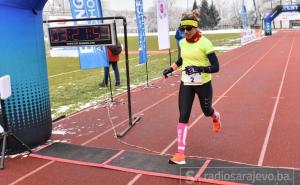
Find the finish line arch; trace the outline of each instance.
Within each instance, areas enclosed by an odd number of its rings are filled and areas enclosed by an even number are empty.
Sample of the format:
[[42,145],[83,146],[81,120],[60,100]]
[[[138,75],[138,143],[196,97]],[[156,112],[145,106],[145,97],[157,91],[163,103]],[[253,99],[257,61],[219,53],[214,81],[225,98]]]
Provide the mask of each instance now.
[[282,12],[293,12],[297,11],[300,12],[300,4],[296,4],[294,5],[279,5],[274,8],[269,14],[265,16],[264,21],[264,27],[265,35],[272,35],[272,26],[271,24],[274,19]]
[[[39,145],[43,143],[49,139],[51,135],[52,125],[50,102],[47,67],[44,40],[42,12],[47,0],[33,0],[29,1],[21,0],[0,0],[0,34],[2,39],[0,43],[0,49],[1,53],[0,60],[0,76],[10,75],[11,79],[12,96],[6,100],[4,104],[7,121],[7,125],[12,132],[25,143],[31,147]],[[9,140],[9,153],[17,153],[25,150],[22,146]]]

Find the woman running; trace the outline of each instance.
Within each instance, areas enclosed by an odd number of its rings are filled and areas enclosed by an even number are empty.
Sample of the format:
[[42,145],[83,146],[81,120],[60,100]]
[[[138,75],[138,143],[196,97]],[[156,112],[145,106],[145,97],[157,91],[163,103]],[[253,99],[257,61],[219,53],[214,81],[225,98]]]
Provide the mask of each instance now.
[[205,116],[212,117],[213,123],[212,129],[216,132],[219,132],[221,128],[220,115],[217,111],[212,108],[212,99],[213,93],[211,79],[213,78],[211,73],[215,73],[219,71],[219,64],[218,59],[214,51],[212,43],[205,37],[201,34],[198,28],[199,24],[199,12],[194,11],[188,14],[183,14],[180,24],[180,28],[185,34],[185,39],[182,39],[179,44],[181,51],[181,56],[176,63],[162,72],[166,79],[169,73],[171,73],[179,67],[181,66],[182,70],[181,81],[179,93],[179,111],[180,113],[179,122],[177,126],[177,133],[178,151],[168,162],[172,164],[184,164],[186,163],[184,154],[185,150],[188,127],[187,123],[188,123],[195,95],[196,93],[199,99],[201,108]]

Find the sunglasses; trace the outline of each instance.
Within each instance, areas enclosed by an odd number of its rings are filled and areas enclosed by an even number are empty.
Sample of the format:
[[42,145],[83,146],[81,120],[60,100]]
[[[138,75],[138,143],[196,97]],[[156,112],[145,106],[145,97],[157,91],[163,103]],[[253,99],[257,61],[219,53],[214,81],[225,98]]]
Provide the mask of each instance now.
[[188,30],[186,31],[190,31],[195,27],[191,26],[183,26],[179,28],[181,29],[179,30],[183,31]]

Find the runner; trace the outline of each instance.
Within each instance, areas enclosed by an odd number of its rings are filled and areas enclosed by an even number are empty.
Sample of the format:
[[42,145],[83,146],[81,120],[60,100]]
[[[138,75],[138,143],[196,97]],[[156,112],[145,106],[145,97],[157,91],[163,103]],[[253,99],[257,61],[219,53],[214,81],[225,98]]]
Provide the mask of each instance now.
[[218,132],[221,130],[220,114],[212,108],[212,99],[213,93],[211,81],[212,77],[211,73],[215,73],[219,71],[219,64],[218,59],[214,51],[212,43],[205,37],[201,35],[201,33],[198,28],[199,22],[199,13],[195,11],[188,13],[183,14],[180,24],[180,28],[185,34],[185,38],[180,41],[181,56],[178,61],[168,68],[163,71],[163,75],[167,78],[169,73],[171,73],[179,67],[181,66],[182,70],[182,74],[179,95],[179,111],[180,113],[179,122],[177,126],[177,133],[178,151],[168,162],[172,164],[184,164],[186,163],[184,154],[185,150],[188,126],[187,124],[189,120],[190,115],[195,94],[198,96],[202,110],[205,116],[213,117],[213,131]]

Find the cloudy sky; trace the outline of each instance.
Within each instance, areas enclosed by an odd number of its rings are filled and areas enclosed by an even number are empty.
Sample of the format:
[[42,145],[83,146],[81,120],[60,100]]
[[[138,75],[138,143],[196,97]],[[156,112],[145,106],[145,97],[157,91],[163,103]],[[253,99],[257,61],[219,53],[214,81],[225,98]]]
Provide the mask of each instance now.
[[[103,8],[108,7],[109,9],[122,10],[126,9],[130,10],[134,10],[135,8],[135,0],[101,0]],[[174,0],[175,2],[175,6],[185,9],[191,10],[194,2],[194,0]],[[153,7],[155,2],[157,2],[157,0],[143,0],[144,7],[144,11],[146,11],[150,8]],[[248,9],[253,9],[253,0],[246,0]],[[227,0],[226,4],[231,4],[235,1],[239,2],[238,1],[242,2],[243,0]],[[201,0],[196,0],[198,5],[202,4],[201,3]],[[221,4],[217,1],[219,0],[214,0],[215,5],[216,4]],[[256,0],[256,4],[257,3],[263,0]],[[282,2],[287,1],[291,1],[289,0],[282,0]],[[212,1],[210,0],[206,0],[210,3]],[[277,1],[275,0],[274,0],[272,1]],[[295,0],[294,0],[292,1],[297,1]],[[280,0],[276,0],[278,1]]]
[[[107,6],[110,9],[118,9],[122,10],[126,9],[130,10],[134,10],[135,6],[135,0],[102,0],[103,6]],[[194,0],[175,0],[175,2],[176,6],[180,7],[185,8],[189,7],[189,9],[192,7]],[[145,11],[150,8],[153,7],[156,0],[143,0],[144,7],[144,11]],[[198,0],[198,4],[201,2]]]

